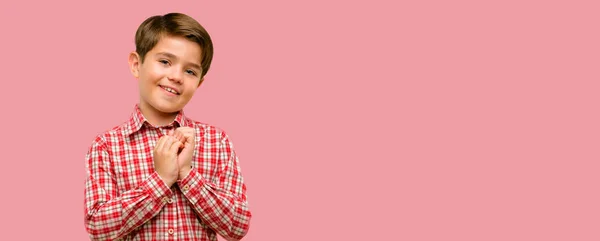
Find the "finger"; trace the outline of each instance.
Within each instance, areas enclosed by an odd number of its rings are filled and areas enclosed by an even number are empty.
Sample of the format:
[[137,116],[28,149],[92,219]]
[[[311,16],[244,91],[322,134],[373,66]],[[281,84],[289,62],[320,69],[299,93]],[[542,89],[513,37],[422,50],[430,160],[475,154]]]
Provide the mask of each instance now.
[[186,127],[184,130],[185,133],[189,133],[191,134],[195,133],[195,129],[194,128]]
[[174,141],[169,150],[170,153],[177,153],[177,152],[182,144],[180,141]]
[[161,150],[165,151],[169,150],[169,149],[173,143],[174,141],[173,137],[167,136],[166,135],[166,139],[164,144]]
[[195,129],[190,127],[185,126],[183,127],[178,128],[179,130],[186,131],[191,131]]
[[186,140],[183,133],[182,132],[178,132],[178,138],[183,144]]
[[173,135],[175,138],[179,140],[180,139],[179,136],[180,136],[180,132],[177,130],[176,129],[173,133]]
[[172,129],[170,130],[168,130],[167,135],[172,136],[174,132]]
[[193,143],[194,141],[194,137],[195,137],[194,133],[186,133],[183,135],[186,141],[186,142]]
[[170,137],[171,141],[172,142],[168,143],[170,144],[165,146],[165,150],[170,150],[172,147],[173,146],[180,142],[177,138],[173,136],[174,137]]
[[155,150],[161,150],[163,147],[164,143],[166,139],[165,140],[164,136],[160,138],[157,143],[155,147]]
[[195,130],[187,127],[184,128],[184,127],[181,128],[179,128],[178,131],[179,132],[184,135],[192,133]]
[[181,132],[178,132],[178,139],[181,143],[181,146],[178,148],[183,149],[185,147],[186,141],[186,140]]
[[189,141],[190,144],[193,143],[195,135],[195,129],[188,127],[181,127],[177,129],[176,132],[181,134],[182,141],[184,145],[187,145]]

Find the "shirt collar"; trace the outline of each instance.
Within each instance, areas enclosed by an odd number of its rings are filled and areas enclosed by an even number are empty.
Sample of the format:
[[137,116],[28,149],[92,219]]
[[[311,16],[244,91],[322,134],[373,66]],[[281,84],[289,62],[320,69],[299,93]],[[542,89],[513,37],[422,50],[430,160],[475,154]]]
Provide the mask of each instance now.
[[[129,120],[125,129],[124,127],[124,134],[129,135],[134,133],[140,130],[145,123],[150,124],[142,113],[139,107],[139,104],[136,104],[130,119]],[[177,124],[176,126],[182,126],[191,127],[191,121],[184,115],[184,111],[180,110],[172,123],[171,123],[166,126]]]

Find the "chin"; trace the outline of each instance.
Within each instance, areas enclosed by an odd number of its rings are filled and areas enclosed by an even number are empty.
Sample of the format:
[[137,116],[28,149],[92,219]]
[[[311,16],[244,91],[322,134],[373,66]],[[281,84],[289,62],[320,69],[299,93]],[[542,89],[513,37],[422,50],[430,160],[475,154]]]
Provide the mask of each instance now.
[[178,104],[164,103],[159,103],[162,101],[155,101],[152,105],[155,109],[161,112],[166,113],[173,113],[177,112],[181,110],[181,108]]

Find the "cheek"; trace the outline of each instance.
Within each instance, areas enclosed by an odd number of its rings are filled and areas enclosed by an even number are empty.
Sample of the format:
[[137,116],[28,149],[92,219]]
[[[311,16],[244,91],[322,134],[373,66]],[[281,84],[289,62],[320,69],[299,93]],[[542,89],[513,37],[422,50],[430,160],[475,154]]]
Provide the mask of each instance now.
[[149,65],[151,66],[147,66],[144,70],[144,74],[147,80],[151,82],[154,82],[160,80],[160,79],[164,74],[164,69],[159,66],[153,65],[155,66]]
[[186,83],[184,96],[189,97],[191,97],[193,95],[197,88],[197,82],[195,83],[192,82],[194,81],[189,81],[189,85],[188,83]]

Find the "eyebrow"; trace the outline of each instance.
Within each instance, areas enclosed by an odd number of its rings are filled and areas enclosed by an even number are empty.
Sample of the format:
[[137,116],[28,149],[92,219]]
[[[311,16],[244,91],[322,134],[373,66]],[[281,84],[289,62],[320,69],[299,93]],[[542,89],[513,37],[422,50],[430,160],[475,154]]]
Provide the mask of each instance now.
[[[162,55],[172,59],[178,59],[178,57],[173,54],[172,54],[168,52],[160,52],[155,55]],[[194,68],[199,69],[197,70],[202,70],[201,66],[195,63],[186,63],[189,65]]]

